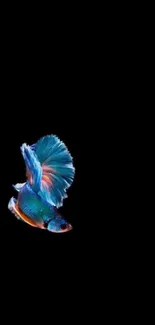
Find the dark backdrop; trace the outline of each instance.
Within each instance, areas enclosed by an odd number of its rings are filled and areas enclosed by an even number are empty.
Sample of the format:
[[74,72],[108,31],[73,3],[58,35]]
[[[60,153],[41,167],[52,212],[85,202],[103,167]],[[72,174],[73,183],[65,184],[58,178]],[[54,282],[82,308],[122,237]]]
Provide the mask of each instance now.
[[[24,81],[15,79],[15,82],[6,79],[7,85],[3,86],[4,93],[3,94],[3,114],[1,114],[1,201],[0,232],[1,252],[5,259],[27,259],[31,265],[30,256],[35,259],[38,255],[37,261],[42,264],[42,258],[50,264],[54,256],[61,260],[66,254],[74,256],[79,246],[81,238],[80,187],[80,147],[82,131],[82,122],[80,112],[78,108],[79,104],[77,95],[74,91],[74,87],[70,84],[69,90],[65,83],[56,85],[48,79],[44,82],[39,78],[40,82],[36,79],[34,85],[29,75]],[[73,230],[67,233],[61,234],[56,234],[43,230],[31,227],[27,224],[16,219],[14,215],[8,210],[8,202],[12,196],[17,197],[17,193],[11,185],[25,181],[25,165],[20,151],[20,147],[24,141],[30,145],[34,143],[41,137],[50,134],[56,134],[67,146],[73,158],[74,164],[76,171],[74,182],[68,191],[68,197],[59,211],[73,226]],[[58,255],[62,254],[61,258]]]
[[[59,240],[63,240],[68,239],[72,240],[80,238],[80,208],[79,185],[79,180],[78,176],[79,172],[80,150],[80,144],[78,136],[78,130],[79,126],[77,124],[76,113],[72,107],[70,114],[67,106],[65,103],[61,103],[62,108],[56,103],[52,103],[52,99],[47,108],[47,105],[37,104],[38,107],[34,107],[30,104],[31,107],[27,108],[27,105],[23,103],[21,108],[18,104],[19,114],[16,107],[14,114],[9,114],[3,119],[4,135],[2,135],[4,143],[3,144],[3,151],[2,182],[3,186],[2,197],[2,213],[0,223],[1,238],[4,237],[6,242],[7,240],[15,241],[19,240],[29,241],[42,241],[46,240],[51,241],[59,236]],[[38,229],[36,229],[24,223],[17,220],[7,207],[9,199],[13,196],[17,197],[17,193],[11,185],[25,181],[25,165],[20,150],[21,143],[34,144],[40,137],[49,134],[56,134],[67,146],[73,157],[76,170],[75,179],[73,184],[68,191],[68,198],[64,200],[63,208],[58,209],[62,214],[73,226],[73,231],[63,234],[54,234]]]
[[[23,249],[27,254],[39,252],[40,256],[48,252],[47,256],[51,258],[58,248],[59,253],[67,245],[69,250],[65,250],[69,255],[74,253],[74,248],[79,249],[82,232],[84,233],[84,223],[88,220],[87,216],[81,218],[81,154],[81,144],[84,152],[87,147],[86,133],[88,135],[89,117],[91,112],[90,101],[92,97],[91,89],[88,81],[92,72],[88,54],[84,49],[84,41],[80,40],[80,47],[78,46],[77,39],[68,37],[51,41],[55,43],[49,43],[49,40],[42,39],[42,47],[40,39],[28,40],[22,37],[17,39],[12,37],[10,32],[10,37],[3,49],[2,69],[1,80],[2,78],[1,91],[1,127],[0,131],[1,143],[1,195],[0,238],[2,251],[6,257],[6,250],[10,255],[10,250],[13,246],[13,256],[24,256]],[[73,225],[73,230],[68,233],[60,234],[54,234],[38,229],[36,229],[22,222],[18,221],[8,209],[8,203],[11,197],[18,195],[12,186],[12,184],[25,181],[25,166],[20,151],[20,147],[24,141],[29,144],[33,144],[42,136],[55,133],[67,146],[72,155],[76,171],[74,183],[68,191],[68,198],[64,200],[64,204],[60,211],[65,218]],[[87,165],[83,166],[86,172]]]

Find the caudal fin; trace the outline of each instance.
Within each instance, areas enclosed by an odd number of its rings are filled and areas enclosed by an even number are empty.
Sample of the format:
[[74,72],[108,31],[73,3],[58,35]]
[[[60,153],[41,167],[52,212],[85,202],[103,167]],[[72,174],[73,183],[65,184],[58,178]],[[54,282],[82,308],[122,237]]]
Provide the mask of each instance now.
[[44,199],[50,203],[58,208],[62,205],[63,199],[67,197],[66,191],[71,185],[74,179],[75,169],[73,165],[72,157],[68,150],[66,146],[57,136],[53,135],[49,135],[41,138],[34,146],[33,144],[33,149],[40,163],[42,170],[42,177],[39,195]]

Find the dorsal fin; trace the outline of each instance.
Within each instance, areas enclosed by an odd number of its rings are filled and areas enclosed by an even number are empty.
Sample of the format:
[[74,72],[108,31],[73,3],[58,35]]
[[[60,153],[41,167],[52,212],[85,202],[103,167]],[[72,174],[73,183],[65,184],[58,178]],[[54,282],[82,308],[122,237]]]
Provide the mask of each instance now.
[[62,205],[63,199],[67,197],[66,191],[71,185],[73,181],[74,177],[75,169],[73,166],[72,158],[66,146],[57,136],[53,135],[49,135],[41,138],[35,145],[35,153],[41,165],[42,169],[42,177],[40,189],[39,194],[42,198],[47,200],[48,202],[57,207],[59,207]]

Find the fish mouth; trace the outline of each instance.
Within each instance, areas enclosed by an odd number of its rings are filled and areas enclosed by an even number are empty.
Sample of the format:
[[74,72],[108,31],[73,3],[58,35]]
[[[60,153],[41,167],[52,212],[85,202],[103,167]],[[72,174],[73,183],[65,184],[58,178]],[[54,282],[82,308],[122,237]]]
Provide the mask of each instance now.
[[57,233],[64,233],[72,230],[73,228],[71,224],[69,224],[64,228],[66,229],[62,229],[58,230],[57,231],[52,229],[53,230],[49,230],[50,232]]
[[59,231],[60,233],[65,232],[67,232],[73,229],[72,225],[70,224],[68,224],[63,230],[63,228]]

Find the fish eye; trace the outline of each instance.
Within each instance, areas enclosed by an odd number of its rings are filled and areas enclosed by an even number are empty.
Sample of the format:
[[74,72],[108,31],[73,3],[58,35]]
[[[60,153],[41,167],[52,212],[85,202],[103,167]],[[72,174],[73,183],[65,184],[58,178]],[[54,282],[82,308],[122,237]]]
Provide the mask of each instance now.
[[60,226],[62,230],[66,229],[66,224],[63,224]]

